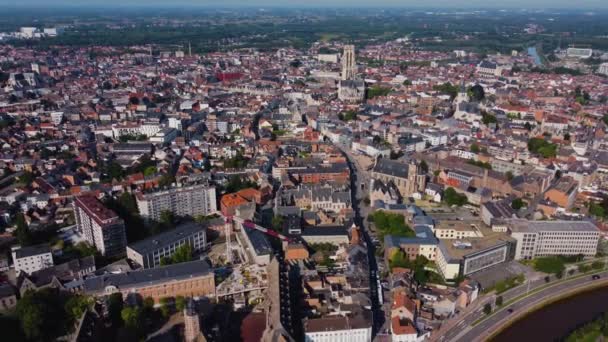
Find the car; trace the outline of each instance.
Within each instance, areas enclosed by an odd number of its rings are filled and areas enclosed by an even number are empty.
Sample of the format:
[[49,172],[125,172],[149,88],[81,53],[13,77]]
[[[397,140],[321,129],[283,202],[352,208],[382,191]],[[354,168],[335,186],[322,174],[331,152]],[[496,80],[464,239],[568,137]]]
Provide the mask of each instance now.
[[593,275],[592,276],[592,280],[595,280],[600,279],[600,275],[599,274],[595,274]]
[[514,312],[514,309],[513,308],[509,308],[508,310],[507,308],[507,311],[509,314]]

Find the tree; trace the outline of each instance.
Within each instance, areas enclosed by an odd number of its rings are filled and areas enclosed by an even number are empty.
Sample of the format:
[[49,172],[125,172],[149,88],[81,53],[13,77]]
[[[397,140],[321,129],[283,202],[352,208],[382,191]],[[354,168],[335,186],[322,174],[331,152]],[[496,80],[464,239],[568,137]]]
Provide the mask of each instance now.
[[487,303],[484,305],[483,312],[487,315],[491,314],[492,310],[492,307],[490,303]]
[[193,255],[193,253],[192,246],[188,243],[185,244],[177,248],[171,258],[174,264],[192,261]]
[[564,273],[563,269],[562,271],[557,272],[555,275],[557,279],[562,279],[564,274]]
[[545,276],[544,279],[546,283],[549,283],[551,280],[550,276]]
[[276,216],[273,216],[271,224],[271,229],[277,232],[281,232],[282,230],[282,226],[284,221],[283,217],[279,215],[274,215]]
[[525,202],[520,198],[515,198],[511,203],[511,207],[515,210],[519,210],[525,206]]
[[474,143],[473,142],[470,146],[470,151],[473,153],[478,153],[480,152],[480,148],[478,144]]
[[91,298],[84,296],[80,295],[76,295],[69,298],[65,305],[66,310],[73,318],[77,319],[81,317],[92,304]]
[[18,213],[16,217],[16,226],[15,235],[17,239],[21,246],[27,246],[33,244],[33,238],[25,219],[24,215],[22,213]]
[[506,177],[508,181],[511,181],[514,177],[513,173],[511,172],[513,171],[507,171],[505,174]]
[[187,302],[185,298],[182,296],[177,296],[175,299],[175,306],[177,311],[180,312],[184,310],[186,306]]
[[143,304],[144,308],[150,310],[154,308],[155,302],[153,298],[151,297],[146,297],[143,302]]
[[421,172],[424,174],[428,173],[429,169],[428,164],[423,160],[422,160],[419,165]]
[[563,137],[565,139],[563,140],[570,141],[571,137],[569,133],[565,133]]
[[574,269],[570,269],[568,272],[568,275],[571,276],[575,273],[575,270]]
[[164,297],[160,299],[160,310],[163,317],[168,317],[171,313],[170,302],[170,298],[166,297]]
[[142,327],[142,321],[143,317],[141,308],[134,306],[128,306],[123,308],[121,312],[121,317],[124,323],[125,327],[126,327],[135,331],[140,331]]
[[175,221],[175,218],[174,213],[168,210],[162,210],[160,214],[160,223],[165,227],[169,227],[173,225]]
[[17,303],[16,314],[19,319],[23,331],[29,340],[38,341],[54,340],[58,337],[73,330],[74,324],[76,318],[75,314],[83,313],[87,302],[83,299],[77,299],[71,300],[72,295],[58,292],[56,289],[47,288],[36,292],[32,291],[27,292]]
[[468,89],[467,93],[471,99],[472,100],[478,102],[482,101],[485,97],[485,93],[484,89],[481,85],[477,84]]
[[451,186],[444,191],[443,200],[445,203],[451,206],[453,205],[460,206],[464,205],[464,204],[468,203],[468,201],[466,195],[457,193]]
[[495,301],[495,305],[498,307],[503,305],[503,297],[501,296],[497,296]]
[[122,320],[121,313],[123,309],[124,305],[123,298],[121,293],[114,293],[109,296],[107,301],[108,315],[113,326],[116,327],[122,325]]

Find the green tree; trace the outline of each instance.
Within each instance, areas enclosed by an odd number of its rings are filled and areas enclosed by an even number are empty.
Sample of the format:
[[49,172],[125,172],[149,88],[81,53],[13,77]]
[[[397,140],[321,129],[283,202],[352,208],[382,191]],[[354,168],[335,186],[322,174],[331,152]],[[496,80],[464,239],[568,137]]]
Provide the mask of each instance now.
[[140,331],[142,327],[143,314],[141,308],[134,306],[127,306],[122,309],[121,313],[121,317],[124,323],[125,327],[126,327],[135,331]]
[[510,181],[514,178],[514,174],[510,171],[507,171],[505,174],[506,177],[508,181]]
[[495,301],[495,305],[498,307],[502,306],[503,304],[503,297],[501,296],[497,296]]
[[146,297],[143,302],[143,304],[144,308],[148,310],[152,310],[154,308],[155,302],[153,298],[151,297]]
[[176,296],[175,301],[175,306],[177,311],[180,312],[184,310],[186,306],[187,302],[185,297],[181,296]]
[[33,244],[33,238],[26,221],[24,216],[20,211],[16,217],[16,224],[15,235],[17,239],[21,246],[27,246]]
[[107,301],[108,315],[113,326],[116,327],[122,325],[122,320],[121,313],[124,306],[123,297],[121,293],[114,293],[109,296]]
[[460,194],[453,189],[452,187],[448,187],[444,192],[443,197],[443,201],[447,204],[451,206],[453,205],[460,206],[464,205],[469,202],[468,201],[466,195],[462,194]]
[[467,92],[471,100],[478,102],[482,101],[485,97],[485,93],[484,89],[481,85],[477,84],[469,88]]
[[177,248],[176,249],[171,258],[174,264],[192,261],[193,257],[193,253],[192,246],[188,243],[185,244]]
[[490,303],[487,303],[484,305],[483,312],[487,315],[491,314],[492,310],[492,307]]
[[175,218],[174,213],[168,210],[162,210],[160,214],[160,223],[165,227],[172,227],[175,222]]
[[274,215],[276,216],[273,216],[271,224],[271,229],[277,232],[281,232],[282,230],[282,226],[284,221],[283,217],[279,215]]
[[520,198],[515,198],[511,203],[511,207],[515,210],[519,210],[525,206],[525,202]]
[[[75,319],[74,314],[82,312],[81,301],[77,300],[70,301],[70,295],[65,293],[60,293],[55,289],[47,288],[36,292],[32,291],[27,292],[17,303],[16,314],[21,324],[21,328],[29,340],[40,341],[50,341],[73,330]],[[68,301],[71,303],[67,306]]]
[[420,169],[423,174],[427,174],[429,170],[428,164],[423,160],[422,160],[419,165]]
[[171,299],[167,297],[164,297],[160,299],[160,310],[163,317],[169,317],[171,313],[171,309],[170,307],[171,303]]
[[470,151],[473,153],[478,153],[480,152],[480,148],[478,144],[474,143],[473,142],[470,146]]

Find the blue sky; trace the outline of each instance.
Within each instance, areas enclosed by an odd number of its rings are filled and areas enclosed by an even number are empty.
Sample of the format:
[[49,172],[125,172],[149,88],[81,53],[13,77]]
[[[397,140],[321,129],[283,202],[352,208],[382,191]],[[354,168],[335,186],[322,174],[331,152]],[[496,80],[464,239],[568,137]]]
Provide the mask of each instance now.
[[152,7],[156,6],[171,7],[192,5],[196,6],[217,7],[232,7],[236,6],[257,7],[270,7],[274,6],[285,7],[372,7],[393,6],[406,7],[438,7],[461,8],[559,8],[586,9],[608,9],[608,0],[504,0],[500,1],[492,0],[427,0],[423,1],[417,0],[296,0],[0,0],[0,6],[37,6],[52,7],[69,5],[78,7],[93,6],[139,6]]

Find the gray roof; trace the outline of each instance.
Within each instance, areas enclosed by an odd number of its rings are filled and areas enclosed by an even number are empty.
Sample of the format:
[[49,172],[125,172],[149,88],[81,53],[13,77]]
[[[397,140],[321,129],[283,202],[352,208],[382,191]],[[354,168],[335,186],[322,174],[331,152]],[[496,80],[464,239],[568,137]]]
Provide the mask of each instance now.
[[251,243],[255,251],[256,255],[268,255],[272,253],[272,247],[265,234],[260,231],[254,229],[244,228],[244,231]]
[[402,178],[407,178],[408,174],[408,169],[407,164],[401,161],[391,160],[384,158],[380,158],[376,163],[373,169],[373,172],[381,173],[382,174],[386,174],[397,177]]
[[189,222],[178,226],[174,229],[145,239],[129,245],[128,247],[142,255],[145,255],[164,247],[175,243],[176,242],[184,239],[206,229],[204,225],[193,222]]
[[118,274],[108,274],[96,277],[86,279],[84,283],[84,289],[85,293],[93,293],[103,291],[108,286],[115,286],[120,289],[133,287],[150,286],[157,284],[161,284],[168,281],[176,281],[206,275],[212,273],[206,261],[201,260],[193,261],[137,271]]
[[430,245],[435,245],[439,243],[439,240],[436,238],[431,229],[426,226],[415,226],[414,228],[416,235],[415,237],[400,237],[392,235],[385,235],[384,240],[384,244],[385,248],[396,247],[400,247],[400,245],[407,244]]
[[51,250],[50,245],[46,244],[41,244],[39,245],[38,245],[23,247],[15,251],[16,256],[18,259],[42,254],[51,253]]
[[588,221],[568,221],[564,220],[560,221],[531,221],[520,219],[512,220],[509,223],[511,230],[515,232],[534,232],[534,233],[550,231],[583,232],[599,232],[598,228],[592,223]]

